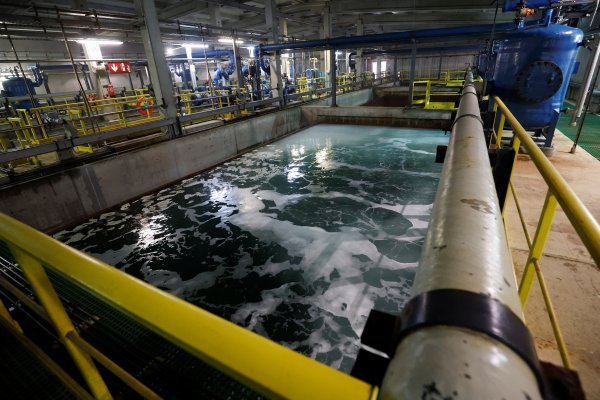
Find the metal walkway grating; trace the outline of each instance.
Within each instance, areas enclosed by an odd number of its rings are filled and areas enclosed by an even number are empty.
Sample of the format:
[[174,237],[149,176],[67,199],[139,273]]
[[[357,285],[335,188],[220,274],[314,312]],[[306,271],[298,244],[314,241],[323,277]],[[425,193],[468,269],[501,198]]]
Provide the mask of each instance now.
[[13,400],[21,399],[25,400],[44,399],[76,399],[76,397],[49,371],[39,363],[38,359],[11,334],[0,327],[0,397],[4,399],[9,399]]
[[80,335],[160,395],[170,399],[187,399],[191,398],[214,399],[261,399],[258,394],[206,364],[147,329],[139,323],[111,307],[94,296],[51,271],[45,270],[74,321],[80,320]]
[[[87,291],[45,267],[46,272],[73,322],[82,337],[162,397],[170,399],[236,399],[245,400],[262,399],[260,395],[210,366],[146,328],[141,324],[101,300]],[[8,351],[15,348],[5,336],[11,336],[0,327],[0,361],[0,382],[1,398],[31,399],[40,398],[55,399],[72,398],[71,393],[62,387],[61,383],[42,367],[33,355],[27,356],[27,351]],[[26,294],[32,296],[29,286],[5,244],[0,240],[0,275]],[[102,374],[116,399],[136,399],[141,397],[101,367]],[[4,294],[2,299],[10,301],[11,297]],[[32,325],[44,325],[44,321],[38,321]],[[56,341],[56,337],[49,337],[49,342]]]

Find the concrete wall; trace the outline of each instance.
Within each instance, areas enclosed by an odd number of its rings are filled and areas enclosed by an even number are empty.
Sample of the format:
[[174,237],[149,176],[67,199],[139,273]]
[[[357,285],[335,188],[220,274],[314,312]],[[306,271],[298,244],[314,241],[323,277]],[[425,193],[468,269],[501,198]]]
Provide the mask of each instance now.
[[410,109],[391,107],[340,107],[336,108],[317,106],[306,106],[302,108],[303,117],[307,120],[310,125],[322,123],[328,123],[362,125],[389,126],[435,129],[448,129],[451,124],[451,118],[452,112],[449,110],[440,110]]
[[[16,218],[42,231],[53,232],[86,220],[92,216],[209,168],[235,156],[253,147],[279,138],[309,126],[299,106],[289,109],[259,116],[198,133],[168,141],[105,159],[2,189],[0,193],[0,211]],[[371,96],[371,88],[356,92],[340,95],[339,99],[344,103],[360,104]]]

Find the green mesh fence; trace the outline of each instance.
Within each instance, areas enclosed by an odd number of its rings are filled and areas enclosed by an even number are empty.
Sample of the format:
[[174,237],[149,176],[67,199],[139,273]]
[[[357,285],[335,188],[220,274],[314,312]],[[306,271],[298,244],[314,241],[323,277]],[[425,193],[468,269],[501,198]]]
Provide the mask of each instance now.
[[1,328],[0,330],[0,398],[5,399],[25,399],[29,400],[36,399],[77,399],[50,371],[40,364],[37,358],[18,340],[13,335]]
[[[262,399],[257,393],[232,379],[159,336],[125,314],[117,310],[79,286],[46,268],[49,277],[61,299],[75,326],[79,329],[81,336],[114,361],[161,396],[168,399],[238,399],[243,400]],[[51,382],[46,384],[46,375],[36,370],[44,367],[39,366],[36,359],[17,352],[10,352],[12,346],[3,341],[0,346],[1,350],[11,353],[11,358],[0,358],[0,368],[11,370],[0,375],[1,391],[9,383],[15,392],[0,391],[0,398],[59,399],[65,398],[60,382]],[[27,294],[32,295],[29,287],[7,246],[0,240],[0,275]],[[135,399],[139,396],[106,371],[100,368],[114,397],[118,399]],[[30,383],[40,375],[40,385]],[[38,336],[46,333],[41,329]],[[0,328],[2,335],[8,334]],[[47,341],[52,343],[53,337]],[[38,321],[39,327],[44,326]]]
[[80,320],[80,335],[164,398],[176,399],[200,398],[205,399],[257,399],[261,398],[257,393],[235,381],[149,330],[131,318],[111,307],[99,299],[55,273],[47,269],[48,275],[70,314],[74,315],[76,320]]

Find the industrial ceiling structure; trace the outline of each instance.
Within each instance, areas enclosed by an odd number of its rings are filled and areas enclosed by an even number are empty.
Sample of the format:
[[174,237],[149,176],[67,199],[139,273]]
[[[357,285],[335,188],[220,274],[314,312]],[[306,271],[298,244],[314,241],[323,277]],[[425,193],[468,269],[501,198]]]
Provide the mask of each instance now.
[[[495,18],[497,22],[512,21],[513,13],[503,13],[499,10],[496,17],[496,4],[487,0],[478,0],[451,2],[440,0],[417,2],[413,0],[383,0],[366,2],[359,0],[263,0],[245,1],[223,0],[181,0],[177,1],[155,0],[163,37],[166,42],[198,38],[200,25],[208,39],[230,34],[235,29],[238,36],[258,43],[268,41],[272,36],[269,19],[271,11],[275,20],[279,21],[278,36],[282,40],[301,40],[332,36],[350,36],[360,34],[368,34],[493,23]],[[128,41],[139,41],[139,34],[136,25],[137,14],[133,0],[77,0],[29,1],[3,0],[0,4],[0,16],[15,39],[28,39],[35,38],[62,39],[59,21],[63,24],[68,38],[96,37],[101,38],[110,37]]]

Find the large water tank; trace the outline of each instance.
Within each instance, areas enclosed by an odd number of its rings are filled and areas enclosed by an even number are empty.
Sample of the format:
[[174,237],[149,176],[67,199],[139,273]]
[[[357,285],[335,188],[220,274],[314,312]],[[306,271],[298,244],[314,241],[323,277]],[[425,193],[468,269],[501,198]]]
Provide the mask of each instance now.
[[[27,89],[27,85],[31,89],[31,94],[35,95],[36,93],[35,88],[36,84],[31,79],[13,76],[2,82],[2,84],[4,91],[4,96],[8,97],[25,96],[29,96],[29,93]],[[31,100],[21,100],[13,103],[15,108],[20,108],[27,109],[32,108]],[[36,106],[40,106],[37,103]]]
[[493,78],[493,93],[499,96],[526,129],[545,133],[546,139],[545,145],[550,146],[553,135],[575,62],[577,49],[583,38],[583,33],[580,29],[558,24],[541,24],[518,29],[508,34],[496,43],[496,57]]

